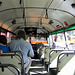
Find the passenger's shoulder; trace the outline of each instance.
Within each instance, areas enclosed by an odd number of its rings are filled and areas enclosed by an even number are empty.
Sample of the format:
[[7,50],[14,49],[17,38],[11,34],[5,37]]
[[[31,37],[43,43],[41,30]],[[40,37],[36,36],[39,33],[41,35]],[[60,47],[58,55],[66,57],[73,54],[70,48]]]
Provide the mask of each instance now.
[[16,40],[12,40],[12,41],[7,44],[9,45],[13,43],[18,42]]
[[32,44],[26,41],[25,42],[29,45],[30,45]]

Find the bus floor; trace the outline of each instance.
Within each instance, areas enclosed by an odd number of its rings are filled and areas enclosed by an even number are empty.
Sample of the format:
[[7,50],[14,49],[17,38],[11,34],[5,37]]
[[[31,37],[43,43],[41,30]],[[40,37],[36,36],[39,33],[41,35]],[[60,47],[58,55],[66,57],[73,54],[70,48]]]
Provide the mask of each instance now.
[[32,62],[32,64],[30,68],[29,73],[28,75],[56,75],[56,74],[55,70],[51,70],[48,72],[46,67],[44,66],[40,60],[41,59],[33,59]]

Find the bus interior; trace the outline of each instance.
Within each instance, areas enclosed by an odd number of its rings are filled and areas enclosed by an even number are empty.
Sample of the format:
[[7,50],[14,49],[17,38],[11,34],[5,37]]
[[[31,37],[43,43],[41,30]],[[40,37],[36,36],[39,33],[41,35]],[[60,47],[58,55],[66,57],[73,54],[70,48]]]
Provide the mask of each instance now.
[[[32,58],[32,62],[28,75],[75,75],[75,38],[75,0],[0,0],[0,35],[3,35],[7,37],[7,43],[9,43],[13,40],[15,39],[17,31],[20,30],[24,30],[26,34],[26,41],[31,43],[32,46],[35,54],[34,58]],[[5,52],[1,55],[0,56],[0,75],[24,75],[24,68],[23,66],[24,64],[22,60],[23,60],[22,58],[23,56],[18,54],[18,52],[13,52],[14,51],[10,52]],[[53,47],[53,44],[56,39],[55,45],[56,43],[56,47]],[[19,59],[20,61],[17,60]],[[20,63],[22,64],[17,64]],[[11,60],[10,58],[11,56]],[[18,58],[15,58],[16,57]]]

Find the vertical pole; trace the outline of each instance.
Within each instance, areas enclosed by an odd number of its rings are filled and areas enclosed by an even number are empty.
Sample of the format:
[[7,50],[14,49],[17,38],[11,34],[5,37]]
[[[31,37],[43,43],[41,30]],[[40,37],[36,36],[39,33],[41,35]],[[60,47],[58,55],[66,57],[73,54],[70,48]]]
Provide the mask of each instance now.
[[1,26],[0,28],[0,35],[1,33]]
[[24,24],[26,27],[26,23],[25,12],[25,7],[24,4],[25,6],[24,2],[25,4],[24,0],[23,1],[23,12]]
[[66,35],[64,30],[64,35],[66,44],[66,48],[68,48],[67,41]]
[[49,48],[51,45],[50,46],[51,42],[50,44],[51,36],[52,35],[49,35]]
[[22,1],[22,0],[20,0],[19,3],[20,5]]

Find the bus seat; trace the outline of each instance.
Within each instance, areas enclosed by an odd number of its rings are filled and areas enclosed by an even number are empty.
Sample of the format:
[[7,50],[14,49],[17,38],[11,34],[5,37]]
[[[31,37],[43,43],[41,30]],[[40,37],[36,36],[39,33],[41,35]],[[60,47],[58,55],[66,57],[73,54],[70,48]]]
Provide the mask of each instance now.
[[71,52],[66,52],[62,53],[58,56],[57,67],[57,74],[60,75],[68,75],[66,74],[71,75],[73,75],[75,70],[75,51]]
[[60,48],[58,47],[54,49],[52,48],[51,48],[49,53],[47,54],[48,56],[48,60],[51,65],[51,62],[58,56],[60,52],[64,50],[64,48]]
[[43,61],[47,61],[48,57],[48,54],[50,50],[50,47],[46,46],[43,46],[40,50],[40,54],[42,59],[46,59]]
[[17,54],[14,54],[10,52],[6,53],[3,53],[0,57],[0,62],[3,64],[10,64],[10,63],[15,65],[19,68],[22,73],[24,73],[23,69],[24,67],[23,58],[20,58],[22,57]]
[[64,50],[52,50],[51,52],[50,50],[49,57],[49,67],[51,68],[55,68],[57,63],[56,64],[57,60],[58,55]]
[[43,45],[39,50],[40,57],[41,56],[42,56],[44,52],[45,48]]
[[11,64],[0,64],[0,75],[21,75],[21,72],[20,71],[15,65]]
[[49,55],[50,51],[54,50],[52,48],[51,50],[48,46],[45,50],[45,62],[49,62]]
[[48,70],[49,68],[51,69],[55,68],[53,69],[57,68],[57,59],[60,53],[65,52],[70,52],[75,50],[53,50],[51,51],[50,51],[49,55],[49,59]]

